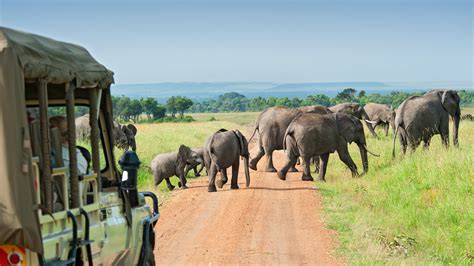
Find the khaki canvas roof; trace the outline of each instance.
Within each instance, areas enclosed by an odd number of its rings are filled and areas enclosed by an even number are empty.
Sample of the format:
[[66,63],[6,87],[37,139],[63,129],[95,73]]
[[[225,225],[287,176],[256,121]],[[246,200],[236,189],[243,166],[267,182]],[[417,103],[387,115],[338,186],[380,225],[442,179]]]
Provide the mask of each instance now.
[[113,81],[113,73],[95,60],[84,48],[76,45],[57,41],[36,35],[0,27],[0,245],[9,244],[24,247],[41,254],[43,253],[43,246],[37,210],[40,206],[35,202],[35,191],[37,187],[34,182],[32,164],[30,141],[27,118],[25,95],[25,80],[32,80],[45,79],[50,83],[61,84],[72,82],[78,87],[93,87],[108,88]]
[[104,66],[96,61],[87,50],[80,46],[73,44],[57,41],[52,39],[37,35],[0,27],[0,51],[7,47],[11,47],[16,53],[26,79],[45,79],[50,83],[64,83],[72,81],[76,78],[76,87],[93,87],[98,86],[102,88],[107,88],[113,81],[113,72],[109,70]]

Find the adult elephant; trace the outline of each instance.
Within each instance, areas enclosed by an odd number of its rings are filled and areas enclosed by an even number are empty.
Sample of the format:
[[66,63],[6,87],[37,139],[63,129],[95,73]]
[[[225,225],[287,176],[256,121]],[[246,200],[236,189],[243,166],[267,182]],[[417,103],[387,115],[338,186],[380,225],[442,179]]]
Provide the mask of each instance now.
[[453,143],[458,148],[458,133],[461,114],[460,105],[460,98],[457,92],[453,90],[433,90],[421,96],[413,96],[405,100],[397,109],[395,122],[396,132],[393,144],[393,156],[395,156],[395,142],[398,135],[402,151],[405,155],[408,144],[414,152],[423,140],[425,149],[429,147],[432,136],[440,133],[443,145],[447,148],[449,145],[449,117],[451,116],[453,120]]
[[[136,151],[136,142],[135,137],[137,133],[137,128],[133,124],[123,125],[119,124],[118,122],[114,121],[113,134],[114,142],[116,147],[126,151],[130,148],[134,151]],[[76,129],[76,137],[81,140],[86,141],[90,140],[90,118],[89,114],[86,114],[75,119]]]
[[[228,131],[223,128],[212,135],[205,149],[205,153],[209,155],[210,162],[205,163],[210,163],[209,170],[209,184],[208,191],[213,192],[217,191],[215,183],[217,172],[222,171],[226,172],[227,168],[232,167],[231,189],[238,189],[238,174],[240,162],[240,157],[242,157],[244,162],[244,168],[246,180],[246,186],[248,187],[250,183],[249,164],[249,158],[248,143],[245,137],[237,130]],[[222,182],[217,185],[221,188],[225,184]]]
[[[292,109],[285,107],[270,107],[263,111],[258,117],[256,122],[254,131],[250,139],[251,140],[258,131],[258,152],[250,161],[249,165],[250,169],[257,170],[257,163],[265,154],[267,157],[267,165],[265,169],[266,172],[274,172],[278,171],[274,168],[272,156],[274,150],[283,150],[283,140],[287,127],[295,117],[302,113],[302,111],[297,109]],[[291,170],[296,171],[294,167]]]
[[117,122],[114,121],[113,137],[114,137],[116,147],[117,147],[125,151],[126,151],[130,148],[134,151],[136,151],[136,142],[135,138],[137,133],[137,128],[132,124],[125,125],[121,125]]
[[385,136],[388,136],[388,132],[390,125],[395,133],[395,112],[390,106],[383,104],[373,103],[369,103],[364,106],[364,109],[368,116],[369,120],[375,122],[373,125],[373,129],[380,125],[384,127],[385,132]]
[[361,120],[364,120],[369,130],[374,137],[378,137],[374,130],[373,126],[371,125],[375,123],[376,122],[371,121],[368,115],[364,109],[360,104],[356,103],[342,103],[328,108],[335,113],[343,113],[351,115],[356,117]]
[[364,173],[368,171],[368,163],[366,141],[363,127],[361,122],[354,116],[341,113],[325,114],[325,115],[306,113],[295,118],[289,126],[285,134],[285,148],[287,152],[287,161],[284,167],[277,173],[280,179],[285,180],[287,172],[296,161],[299,155],[304,161],[304,171],[302,177],[302,181],[313,181],[310,171],[310,159],[315,156],[320,156],[321,160],[321,168],[319,176],[320,180],[325,181],[325,176],[330,153],[338,152],[339,157],[350,169],[353,176],[358,176],[357,168],[350,155],[348,149],[348,143],[355,142],[359,148],[362,160]]

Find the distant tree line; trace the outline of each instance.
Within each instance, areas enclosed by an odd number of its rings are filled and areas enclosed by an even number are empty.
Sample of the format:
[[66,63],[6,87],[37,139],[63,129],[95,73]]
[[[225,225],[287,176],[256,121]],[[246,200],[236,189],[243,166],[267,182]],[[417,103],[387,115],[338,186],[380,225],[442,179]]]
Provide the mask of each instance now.
[[[352,88],[347,88],[338,93],[335,97],[330,97],[323,94],[311,95],[304,98],[272,97],[265,98],[261,97],[248,98],[243,95],[236,92],[232,92],[221,95],[216,99],[199,102],[194,102],[189,98],[182,96],[175,96],[168,98],[165,104],[161,104],[155,99],[151,97],[138,99],[134,99],[124,96],[113,96],[112,100],[114,115],[123,121],[143,122],[160,121],[191,121],[193,117],[185,116],[186,112],[194,113],[203,112],[213,113],[218,112],[234,112],[261,111],[268,107],[277,106],[286,106],[292,108],[315,105],[331,106],[339,103],[348,102],[357,102],[361,104],[372,102],[386,104],[396,108],[407,98],[414,95],[421,95],[425,92],[408,93],[408,92],[394,91],[386,95],[376,93],[368,95],[364,90],[358,91]],[[463,90],[458,92],[461,98],[461,107],[474,107],[474,91],[467,91]],[[82,109],[76,111],[85,112]]]
[[[184,116],[184,112],[190,108],[193,104],[193,101],[186,97],[178,96],[170,97],[165,104],[161,104],[154,98],[150,97],[138,99],[132,99],[126,96],[112,96],[112,103],[114,116],[123,121],[128,121],[132,120],[135,124],[142,121],[176,121],[183,120],[187,121],[191,119]],[[169,116],[166,116],[168,112]]]
[[[305,106],[317,105],[330,106],[345,102],[357,102],[361,104],[372,102],[384,104],[397,108],[405,99],[411,96],[424,94],[424,92],[413,92],[413,93],[398,91],[394,91],[386,95],[376,93],[368,95],[364,90],[358,91],[352,88],[347,88],[338,93],[335,97],[329,97],[323,94],[311,95],[304,98],[274,97],[262,98],[264,97],[247,98],[243,95],[235,92],[226,93],[220,96],[215,100],[211,100],[195,103],[190,107],[189,112],[208,112],[212,113],[217,112],[234,112],[257,111],[261,111],[268,107],[277,106],[284,106],[294,108]],[[458,91],[461,98],[461,106],[466,107],[474,107],[474,91],[464,91]]]

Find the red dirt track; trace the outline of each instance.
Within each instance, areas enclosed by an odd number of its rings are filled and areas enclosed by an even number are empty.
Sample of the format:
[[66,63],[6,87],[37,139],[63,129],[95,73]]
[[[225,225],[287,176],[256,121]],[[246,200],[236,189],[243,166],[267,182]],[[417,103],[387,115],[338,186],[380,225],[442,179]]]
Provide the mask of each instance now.
[[[284,264],[337,265],[344,264],[344,260],[335,256],[335,233],[325,228],[322,219],[322,206],[320,196],[313,183],[301,181],[301,173],[289,173],[286,181],[280,181],[275,173],[261,172],[266,162],[265,156],[258,164],[259,171],[251,171],[251,183],[249,188],[245,188],[245,178],[242,168],[239,174],[239,190],[230,190],[230,169],[228,169],[229,183],[215,193],[207,193],[208,177],[190,180],[188,189],[175,191],[172,196],[160,209],[161,217],[156,226],[156,237],[155,256],[157,265],[207,265],[250,264],[267,265]],[[278,170],[286,158],[282,151],[274,152],[274,163]]]

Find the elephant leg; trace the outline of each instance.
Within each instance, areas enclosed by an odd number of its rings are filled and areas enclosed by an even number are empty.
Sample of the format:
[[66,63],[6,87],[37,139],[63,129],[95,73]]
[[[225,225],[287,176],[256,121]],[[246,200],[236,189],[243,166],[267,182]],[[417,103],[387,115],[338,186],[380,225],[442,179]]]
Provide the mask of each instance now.
[[170,191],[171,191],[176,187],[171,184],[173,183],[171,183],[169,178],[164,179],[166,180],[167,186]]
[[278,177],[282,180],[286,180],[286,176],[288,172],[288,171],[292,166],[296,164],[297,158],[292,152],[287,152],[287,161],[286,163],[280,171],[278,171]]
[[319,173],[320,171],[320,156],[314,156],[313,159],[313,161],[315,165],[315,169],[314,173]]
[[298,172],[298,169],[296,169],[296,164],[297,166],[299,159],[300,161],[300,157],[298,157],[297,162],[289,168],[289,172]]
[[357,171],[357,167],[351,157],[348,151],[347,144],[345,143],[341,145],[341,146],[338,150],[338,154],[341,161],[347,165],[351,171],[352,175],[352,177],[356,177],[359,175]]
[[414,139],[409,141],[410,143],[410,149],[411,153],[415,152],[417,147],[421,144],[421,139]]
[[298,157],[296,163],[296,165],[301,165],[301,161],[300,157]]
[[442,132],[441,135],[442,145],[446,148],[450,147],[449,146],[449,133],[446,133]]
[[260,159],[265,155],[265,152],[262,146],[260,145],[258,153],[250,160],[249,164],[249,168],[253,170],[257,170],[257,164]]
[[187,187],[186,185],[187,181],[185,176],[184,175],[184,174],[178,178],[181,180],[178,182],[178,186],[182,189],[186,189]]
[[387,137],[388,136],[389,128],[390,127],[389,124],[384,124],[385,136]]
[[319,163],[319,157],[321,160],[321,164],[319,174],[319,180],[322,181],[326,181],[325,178],[328,162],[329,156],[330,154],[328,153],[327,153],[320,155],[318,158],[318,165]]
[[208,192],[216,192],[217,190],[215,183],[216,175],[217,175],[217,171],[216,167],[214,163],[212,163],[210,167],[209,180]]
[[197,170],[198,166],[197,164],[194,168],[193,166],[194,175],[195,177],[199,177],[200,175],[200,171]]
[[398,132],[400,146],[403,154],[406,154],[407,147],[408,145],[406,136],[406,132],[401,128],[399,128],[399,134]]
[[[273,151],[272,151],[267,154],[267,166],[265,170],[267,172],[277,172],[277,171],[274,166],[273,163],[273,155],[272,157]],[[294,165],[293,163],[292,165]]]
[[218,179],[216,180],[217,184],[217,187],[222,188],[224,184],[225,185],[228,182],[227,169],[222,169],[220,170],[221,178],[222,179]]
[[239,163],[239,159],[237,159],[235,163],[232,166],[232,174],[231,185],[231,189],[239,189],[238,183],[238,179]]
[[313,179],[311,175],[310,168],[310,164],[311,158],[310,156],[306,156],[302,158],[304,162],[304,169],[302,177],[303,182],[304,181],[313,181]]

